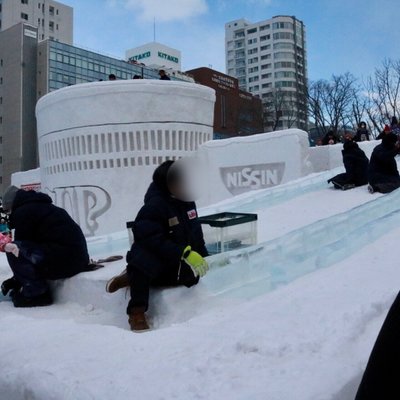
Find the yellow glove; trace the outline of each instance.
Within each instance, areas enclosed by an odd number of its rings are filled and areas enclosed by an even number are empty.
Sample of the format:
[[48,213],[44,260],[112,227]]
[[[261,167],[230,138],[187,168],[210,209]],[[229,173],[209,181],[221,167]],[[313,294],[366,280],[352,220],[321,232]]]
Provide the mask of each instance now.
[[194,251],[191,250],[191,246],[187,246],[184,251],[182,256],[182,260],[191,268],[193,272],[196,277],[198,276],[202,277],[205,275],[209,268],[207,261],[198,253]]

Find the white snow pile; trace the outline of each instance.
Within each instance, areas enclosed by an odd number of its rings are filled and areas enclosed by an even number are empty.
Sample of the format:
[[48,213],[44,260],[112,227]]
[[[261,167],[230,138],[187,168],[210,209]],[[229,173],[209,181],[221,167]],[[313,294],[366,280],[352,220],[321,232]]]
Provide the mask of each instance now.
[[[320,173],[279,187],[246,194],[201,211],[203,215],[220,210],[257,212],[259,245],[238,251],[210,257],[211,270],[196,287],[159,290],[153,292],[149,314],[153,330],[142,334],[131,333],[125,312],[129,296],[124,291],[108,295],[104,289],[106,281],[125,267],[123,261],[113,263],[98,271],[53,283],[57,301],[53,306],[33,309],[15,309],[9,301],[0,302],[0,400],[174,399],[307,400],[348,400],[353,399],[371,349],[384,318],[399,289],[400,277],[397,252],[400,229],[400,190],[388,195],[370,195],[365,187],[342,192],[331,189],[326,183],[327,173]],[[93,258],[126,252],[128,243],[124,233],[91,240],[89,244]],[[0,257],[0,279],[6,279],[10,274],[5,257]]]

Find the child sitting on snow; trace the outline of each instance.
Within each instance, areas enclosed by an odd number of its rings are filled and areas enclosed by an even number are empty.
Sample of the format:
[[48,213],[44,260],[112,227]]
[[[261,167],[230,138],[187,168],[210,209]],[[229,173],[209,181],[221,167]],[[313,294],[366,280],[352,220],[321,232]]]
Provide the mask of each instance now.
[[134,222],[133,231],[135,241],[127,255],[127,270],[120,275],[111,279],[107,285],[107,291],[111,293],[130,285],[131,298],[127,310],[130,326],[133,331],[141,331],[150,329],[145,314],[149,304],[149,292],[150,286],[172,286],[183,285],[190,287],[197,284],[208,269],[207,261],[203,258],[208,255],[205,245],[201,226],[198,220],[196,205],[187,195],[183,182],[180,169],[173,167],[174,161],[166,161],[157,168],[153,175],[153,180],[145,196],[144,205],[140,210]]

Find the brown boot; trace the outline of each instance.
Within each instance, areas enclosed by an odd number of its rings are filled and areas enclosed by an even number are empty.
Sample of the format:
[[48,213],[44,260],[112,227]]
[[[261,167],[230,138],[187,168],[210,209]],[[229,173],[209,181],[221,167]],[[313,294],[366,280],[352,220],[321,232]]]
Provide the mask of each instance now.
[[129,323],[132,331],[137,332],[142,332],[150,329],[150,328],[147,321],[145,313],[145,309],[142,307],[136,307],[138,308],[133,308],[130,314],[129,315]]
[[106,291],[109,293],[113,293],[123,288],[129,287],[130,285],[129,278],[125,269],[121,274],[112,278],[107,282],[106,287]]

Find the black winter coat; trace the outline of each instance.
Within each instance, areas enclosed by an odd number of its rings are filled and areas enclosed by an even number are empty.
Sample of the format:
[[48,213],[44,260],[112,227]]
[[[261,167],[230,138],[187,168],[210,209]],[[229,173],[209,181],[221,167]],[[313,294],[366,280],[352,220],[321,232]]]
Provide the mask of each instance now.
[[41,192],[18,190],[12,207],[12,211],[10,217],[10,228],[15,230],[14,241],[27,241],[33,246],[37,245],[44,253],[44,261],[39,265],[47,279],[58,279],[70,277],[78,273],[86,270],[89,263],[89,258],[86,241],[81,229],[74,221],[65,210],[52,204],[52,199],[47,195]]
[[335,176],[328,181],[341,186],[352,184],[356,186],[360,186],[368,184],[368,167],[369,161],[367,157],[364,152],[358,146],[355,142],[346,142],[342,151],[343,158],[343,162],[346,172]]
[[357,142],[368,141],[370,140],[369,136],[369,132],[366,130],[364,130],[358,129],[355,135],[353,140]]
[[343,163],[346,171],[347,183],[352,183],[358,186],[366,185],[368,182],[368,169],[369,161],[363,150],[362,150],[357,146],[342,150],[343,159]]
[[381,178],[382,175],[385,175],[389,177],[399,177],[399,174],[395,157],[398,153],[397,148],[393,147],[386,146],[382,143],[374,148],[371,157],[369,166],[369,170],[368,174],[370,183],[375,182],[376,177]]
[[127,255],[127,264],[134,265],[152,279],[162,276],[178,269],[184,249],[189,245],[197,252],[204,257],[208,255],[205,245],[201,225],[198,220],[195,202],[186,202],[173,198],[167,191],[160,188],[153,182],[150,186],[145,196],[144,205],[140,210],[133,224],[134,243]]

